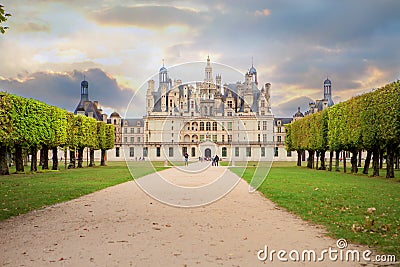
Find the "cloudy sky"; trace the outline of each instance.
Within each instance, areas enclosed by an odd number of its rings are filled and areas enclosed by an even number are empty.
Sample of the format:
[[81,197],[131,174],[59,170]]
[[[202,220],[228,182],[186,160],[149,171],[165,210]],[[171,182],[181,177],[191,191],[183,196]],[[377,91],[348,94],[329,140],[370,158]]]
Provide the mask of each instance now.
[[[143,102],[143,83],[157,72],[164,58],[167,67],[194,61],[205,61],[209,54],[212,61],[228,65],[245,73],[251,65],[252,56],[261,85],[269,81],[272,85],[272,99],[273,111],[277,117],[294,115],[299,105],[304,110],[312,99],[320,99],[323,95],[323,82],[327,76],[333,81],[333,101],[338,102],[400,78],[400,0],[338,0],[334,1],[308,0],[269,0],[263,1],[251,0],[179,1],[65,0],[0,0],[6,11],[13,14],[6,23],[10,28],[5,35],[0,35],[0,90],[38,99],[73,111],[79,101],[80,83],[84,76],[89,83],[89,95],[91,100],[98,100],[107,113],[116,110],[123,115],[131,97],[137,92],[134,102],[138,116],[144,112]],[[198,71],[198,80],[204,79],[204,71],[201,66]],[[225,80],[222,72],[223,82],[237,82]]]

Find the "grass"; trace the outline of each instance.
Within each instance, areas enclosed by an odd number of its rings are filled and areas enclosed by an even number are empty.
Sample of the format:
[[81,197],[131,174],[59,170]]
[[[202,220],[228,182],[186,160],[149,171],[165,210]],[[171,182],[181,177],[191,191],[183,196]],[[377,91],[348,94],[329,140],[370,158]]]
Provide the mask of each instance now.
[[64,202],[101,189],[128,181],[133,179],[131,177],[138,178],[153,172],[165,169],[162,162],[154,162],[151,164],[145,161],[143,162],[130,162],[131,170],[130,174],[125,162],[109,162],[107,167],[102,167],[98,166],[91,168],[74,169],[55,171],[41,171],[37,173],[13,174],[6,176],[0,176],[0,220],[2,220],[38,209],[57,203]]
[[[304,167],[296,167],[294,162],[274,162],[268,176],[258,189],[267,197],[282,207],[308,221],[325,226],[329,235],[335,238],[344,238],[352,242],[367,245],[379,251],[400,256],[400,178],[388,179],[381,177],[374,178],[363,175],[356,175],[334,172],[311,170]],[[240,176],[250,183],[256,168],[251,163],[246,167],[231,167],[232,171]],[[367,208],[376,208],[375,212],[369,213]],[[397,171],[395,175],[399,178],[400,172]]]

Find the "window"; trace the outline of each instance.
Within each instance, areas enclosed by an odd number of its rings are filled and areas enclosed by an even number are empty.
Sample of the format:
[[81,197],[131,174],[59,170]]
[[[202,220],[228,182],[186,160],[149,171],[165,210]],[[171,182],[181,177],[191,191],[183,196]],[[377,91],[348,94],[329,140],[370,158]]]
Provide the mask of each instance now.
[[246,155],[247,157],[251,157],[251,147],[246,147]]
[[207,107],[204,107],[204,115],[207,115]]
[[141,133],[141,128],[137,128],[137,133]]
[[194,101],[192,99],[191,104],[191,109],[194,109]]
[[259,121],[258,120],[257,129],[260,130],[261,130],[261,125],[260,127],[261,122]]
[[130,157],[134,157],[134,147],[130,147]]
[[224,142],[225,142],[225,135],[222,135],[222,137],[221,141]]
[[265,157],[265,147],[261,147],[261,157]]
[[128,128],[124,127],[124,133],[127,133],[127,129]]
[[211,124],[212,123],[208,122],[206,124],[206,131],[210,131],[211,129]]
[[145,129],[148,130],[148,122],[146,122],[146,124]]
[[182,147],[182,155],[185,155],[187,152],[187,147]]
[[217,131],[217,122],[213,122],[212,126],[212,130],[215,131]]
[[116,152],[115,156],[118,157],[120,157],[120,148],[118,147],[117,146],[115,152]]
[[200,122],[200,131],[204,131],[204,122]]
[[174,155],[174,151],[173,147],[169,147],[169,157],[173,157]]
[[233,115],[232,111],[228,111],[227,114],[227,116],[232,116]]
[[274,150],[274,156],[277,157],[278,157],[278,147],[275,147]]
[[134,128],[130,128],[130,133],[134,133]]
[[265,107],[265,100],[261,100],[260,106],[263,108]]
[[149,148],[145,147],[143,149],[143,157],[147,157],[148,155],[148,149]]
[[263,110],[261,110],[261,116],[264,116],[265,115],[265,111]]
[[191,112],[191,116],[193,117],[194,116],[194,112]]
[[281,141],[282,137],[281,136],[277,136],[277,142],[281,142],[282,140]]
[[204,135],[200,135],[200,140],[201,142],[204,141]]
[[131,137],[130,140],[131,143],[134,143],[134,137]]
[[232,135],[228,135],[228,143],[231,143],[232,141]]
[[213,142],[217,142],[217,135],[212,135],[212,140]]
[[267,142],[267,134],[263,134],[263,142]]
[[257,139],[260,144],[261,141],[261,136],[262,135],[258,134],[258,139]]
[[292,157],[292,151],[287,151],[287,157]]
[[232,129],[232,122],[228,122],[227,124],[227,128],[230,132]]
[[225,123],[223,121],[221,124],[221,130],[225,130]]
[[235,157],[239,157],[239,147],[235,147]]
[[191,149],[191,156],[194,157],[196,156],[196,149],[197,148],[193,147]]
[[267,130],[267,121],[263,121],[263,130]]
[[117,123],[117,120],[115,118],[114,120],[114,125],[118,124]]
[[223,157],[227,157],[227,148],[226,147],[222,147],[222,154],[221,152],[222,156]]
[[213,116],[213,109],[211,106],[209,109],[209,115],[212,116]]
[[137,142],[141,142],[141,137],[137,137]]
[[161,148],[159,147],[157,147],[156,150],[156,157],[160,157],[161,152]]
[[127,143],[127,137],[124,137],[124,143]]
[[279,133],[283,132],[282,131],[281,127],[277,127],[277,132]]

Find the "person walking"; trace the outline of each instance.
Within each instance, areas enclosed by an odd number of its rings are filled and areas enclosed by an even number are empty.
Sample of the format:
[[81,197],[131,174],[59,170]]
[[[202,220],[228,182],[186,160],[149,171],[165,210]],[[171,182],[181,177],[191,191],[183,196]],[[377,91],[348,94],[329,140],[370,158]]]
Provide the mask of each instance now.
[[214,160],[214,166],[218,166],[219,159],[218,155],[215,155]]
[[185,153],[184,156],[185,166],[188,166],[188,157],[189,157],[188,153]]

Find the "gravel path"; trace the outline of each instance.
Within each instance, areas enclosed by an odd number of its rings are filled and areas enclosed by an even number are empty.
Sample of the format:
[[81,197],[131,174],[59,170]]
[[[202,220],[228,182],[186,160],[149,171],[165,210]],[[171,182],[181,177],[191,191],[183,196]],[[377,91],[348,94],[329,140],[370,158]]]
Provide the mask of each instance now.
[[[234,181],[238,181],[236,187],[226,196],[211,204],[195,208],[178,208],[163,204],[155,200],[142,191],[134,181],[111,187],[77,199],[23,215],[0,222],[0,266],[280,266],[289,264],[278,261],[276,253],[272,262],[268,259],[264,262],[259,261],[257,257],[258,251],[268,246],[269,251],[284,249],[288,252],[294,249],[301,251],[308,249],[315,249],[319,255],[322,250],[330,247],[337,249],[336,240],[326,237],[323,229],[309,224],[280,208],[258,193],[248,193],[248,185],[225,167],[209,167],[200,172],[187,173],[175,168],[160,172],[167,181],[189,187],[212,181],[224,175]],[[329,261],[327,254],[324,262],[289,262],[291,266],[361,266],[357,263],[337,262]],[[145,184],[150,180],[155,180],[156,173],[139,179]],[[366,248],[358,247],[361,251]]]

